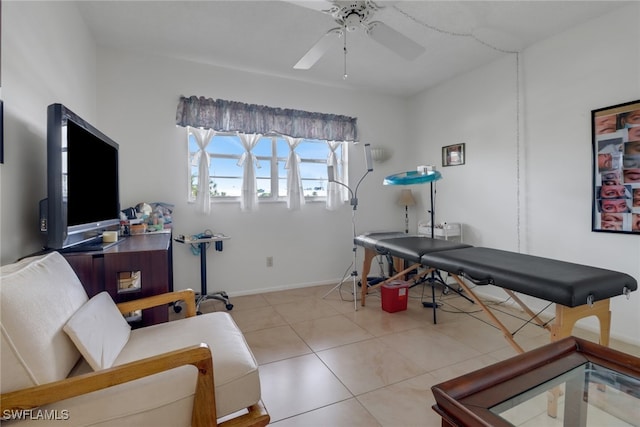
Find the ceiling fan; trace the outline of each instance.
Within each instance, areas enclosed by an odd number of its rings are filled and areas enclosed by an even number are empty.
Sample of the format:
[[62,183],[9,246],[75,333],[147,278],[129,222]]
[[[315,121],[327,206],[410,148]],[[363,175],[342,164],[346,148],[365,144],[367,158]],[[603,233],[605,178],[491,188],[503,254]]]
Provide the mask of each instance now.
[[374,40],[407,60],[413,60],[425,51],[425,48],[387,25],[380,21],[373,21],[374,14],[384,8],[369,0],[364,1],[331,1],[331,7],[327,10],[321,10],[322,12],[332,16],[339,26],[331,29],[321,37],[301,59],[292,68],[304,70],[310,69],[332,46],[337,39],[345,38],[345,56],[346,54],[346,33],[361,30]]

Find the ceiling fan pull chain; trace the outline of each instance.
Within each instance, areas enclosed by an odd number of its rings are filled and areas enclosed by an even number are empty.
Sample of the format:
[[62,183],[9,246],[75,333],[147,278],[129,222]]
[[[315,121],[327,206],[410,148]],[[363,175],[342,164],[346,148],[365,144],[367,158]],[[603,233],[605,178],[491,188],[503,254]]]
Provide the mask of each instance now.
[[344,45],[343,49],[344,53],[344,69],[343,80],[345,80],[348,78],[347,69],[347,30],[345,26],[343,33],[344,35]]

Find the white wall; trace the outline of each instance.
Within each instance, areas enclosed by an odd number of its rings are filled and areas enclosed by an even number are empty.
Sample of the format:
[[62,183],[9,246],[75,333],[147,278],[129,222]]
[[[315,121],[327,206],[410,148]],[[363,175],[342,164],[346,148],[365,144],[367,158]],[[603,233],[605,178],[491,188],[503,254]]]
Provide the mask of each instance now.
[[[515,62],[509,57],[434,88],[409,100],[411,133],[416,135],[418,158],[424,159],[425,164],[435,165],[442,175],[442,180],[437,181],[436,206],[436,223],[464,223],[464,240],[474,244],[509,250],[517,250],[516,227],[516,178],[515,149],[516,131]],[[465,142],[465,165],[442,167],[441,147]],[[422,208],[425,212],[430,208],[428,204]]]
[[[640,280],[640,237],[633,235],[619,235],[591,232],[591,110],[640,99],[640,36],[637,20],[640,15],[640,5],[636,3],[532,46],[520,55],[520,94],[516,90],[516,59],[514,54],[413,97],[410,101],[412,134],[420,135],[421,145],[418,149],[424,158],[440,164],[440,148],[445,145],[466,142],[467,162],[464,166],[442,168],[443,178],[438,185],[437,209],[438,221],[465,223],[465,240],[470,244],[516,251],[622,271]],[[634,292],[628,302],[623,296],[612,299],[612,335],[636,343],[640,343],[640,292]],[[487,286],[485,293],[502,297],[503,293]],[[595,329],[593,318],[581,322],[582,326]],[[521,104],[519,128],[515,105]]]
[[[400,208],[394,205],[396,194],[381,188],[382,177],[396,170],[406,140],[403,110],[405,105],[402,99],[333,89],[142,55],[106,51],[98,53],[91,37],[73,4],[62,2],[23,2],[3,1],[2,93],[5,104],[5,164],[0,166],[2,189],[1,263],[5,264],[41,249],[42,239],[38,231],[38,201],[46,196],[46,108],[50,103],[61,102],[119,142],[121,146],[121,200],[123,208],[141,201],[164,201],[176,204],[175,225],[177,233],[195,233],[210,227],[233,236],[222,253],[210,253],[209,264],[213,287],[221,287],[234,294],[336,281],[351,264],[351,210],[349,206],[337,212],[327,212],[321,204],[307,205],[302,212],[287,212],[284,204],[267,204],[257,213],[240,213],[238,204],[216,205],[212,218],[196,214],[193,206],[186,203],[187,174],[186,151],[182,131],[174,126],[178,96],[194,94],[268,105],[358,116],[361,141],[393,148],[400,154],[375,170],[362,184],[359,195],[360,205],[357,214],[357,231],[381,228],[403,228]],[[174,251],[176,288],[197,287],[199,283],[197,260],[185,247],[177,246]],[[364,170],[361,144],[350,151],[355,163],[351,169],[354,181]],[[274,256],[274,267],[266,269],[266,256]]]
[[[213,227],[232,236],[223,253],[210,253],[209,264],[213,286],[237,294],[333,281],[341,276],[351,261],[351,209],[328,213],[321,205],[306,206],[303,212],[288,212],[282,204],[264,205],[259,213],[241,213],[237,204],[215,205],[213,217],[200,216],[184,199],[187,185],[186,150],[180,130],[173,125],[178,96],[193,94],[275,106],[358,116],[362,141],[394,149],[394,158],[376,168],[362,185],[357,216],[358,231],[403,228],[403,210],[395,205],[398,189],[380,185],[385,175],[415,168],[416,163],[440,165],[441,146],[466,142],[468,160],[465,166],[440,168],[445,178],[437,183],[437,220],[465,223],[465,239],[472,244],[513,250],[620,270],[640,279],[640,239],[634,236],[590,232],[591,171],[590,110],[640,98],[638,2],[527,49],[520,57],[520,100],[516,99],[515,58],[507,57],[406,100],[359,92],[351,92],[145,55],[96,49],[74,6],[64,2],[2,2],[2,96],[5,102],[5,164],[1,165],[1,264],[5,264],[38,249],[41,243],[37,230],[38,200],[46,194],[46,105],[62,101],[121,144],[123,208],[141,201],[162,201],[175,203],[175,232],[190,233]],[[640,344],[640,293],[633,293],[630,301],[614,298],[612,335]],[[185,247],[174,246],[175,287],[198,286],[197,260]],[[426,217],[425,188],[414,188],[422,204],[410,212],[413,231],[417,216]],[[352,150],[352,179],[357,179],[363,167],[361,146]],[[516,104],[520,102],[521,127],[516,127]],[[264,258],[274,256],[274,268],[267,269]],[[517,140],[520,144],[520,174],[517,170]]]
[[38,231],[38,201],[46,196],[46,128],[47,106],[55,102],[63,103],[73,110],[80,112],[89,122],[96,119],[96,56],[95,45],[75,6],[65,2],[30,2],[2,1],[2,98],[4,102],[4,164],[0,165],[1,196],[0,259],[1,264],[13,262],[18,258],[41,249],[42,241]]
[[[175,126],[176,107],[180,95],[194,95],[317,112],[333,113],[357,117],[361,141],[377,145],[394,145],[399,153],[406,140],[404,99],[341,90],[154,56],[101,49],[98,56],[99,128],[120,143],[122,206],[132,206],[142,201],[153,202],[160,201],[174,204],[174,234],[193,234],[209,229],[231,235],[231,240],[224,242],[224,252],[208,251],[209,290],[224,289],[232,295],[324,283],[334,283],[347,271],[352,259],[351,208],[347,205],[340,211],[328,212],[321,203],[305,205],[299,212],[288,212],[285,202],[261,204],[259,212],[240,212],[239,203],[213,205],[210,217],[197,213],[195,205],[187,203],[188,174],[185,130]],[[357,232],[385,228],[403,229],[402,209],[394,203],[396,195],[381,185],[386,170],[398,170],[400,156],[395,156],[364,179],[358,195]],[[174,244],[174,288],[199,287],[199,261],[186,246]],[[350,149],[352,183],[365,171],[363,148],[361,144]],[[274,256],[274,267],[266,268],[266,256]]]

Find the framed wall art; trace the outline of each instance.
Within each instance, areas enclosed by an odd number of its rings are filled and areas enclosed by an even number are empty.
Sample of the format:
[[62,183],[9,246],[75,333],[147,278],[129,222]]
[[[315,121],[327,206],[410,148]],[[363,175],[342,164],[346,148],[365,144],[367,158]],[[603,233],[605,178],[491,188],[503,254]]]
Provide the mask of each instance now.
[[461,143],[442,147],[442,166],[450,166],[463,165],[465,162],[465,143]]
[[[4,134],[3,123],[4,123],[3,104],[2,100],[0,100],[0,163],[4,163],[4,143],[3,139]],[[2,8],[2,4],[0,0],[0,34],[1,34]],[[0,73],[0,97],[1,95],[1,75]],[[0,58],[1,56],[1,39],[0,41]],[[1,63],[0,65],[0,71],[1,69]]]
[[592,112],[593,180],[592,231],[627,233],[640,235],[640,100],[591,111]]
[[3,102],[4,101],[0,100],[0,164],[4,164],[4,121]]

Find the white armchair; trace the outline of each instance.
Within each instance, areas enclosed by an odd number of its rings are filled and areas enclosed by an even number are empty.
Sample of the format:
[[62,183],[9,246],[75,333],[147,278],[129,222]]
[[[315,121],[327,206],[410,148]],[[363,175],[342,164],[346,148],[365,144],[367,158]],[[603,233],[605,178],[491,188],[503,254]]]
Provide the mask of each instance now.
[[133,330],[122,326],[123,317],[113,308],[112,299],[99,295],[89,300],[76,275],[63,257],[56,252],[31,258],[1,268],[0,289],[2,339],[0,349],[0,416],[6,425],[41,425],[44,418],[54,425],[73,426],[91,425],[110,426],[266,426],[270,419],[261,401],[258,366],[241,332],[228,313],[222,312],[196,316],[194,292],[190,290],[165,294],[119,304],[118,309],[123,313],[184,300],[186,308],[184,319]]

